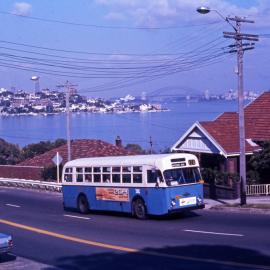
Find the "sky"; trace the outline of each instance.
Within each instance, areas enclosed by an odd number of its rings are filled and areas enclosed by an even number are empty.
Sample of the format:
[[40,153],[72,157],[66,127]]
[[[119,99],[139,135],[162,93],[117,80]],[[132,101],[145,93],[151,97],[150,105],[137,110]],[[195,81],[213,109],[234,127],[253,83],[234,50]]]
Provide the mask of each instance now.
[[244,58],[244,89],[261,92],[269,89],[270,37],[270,0],[264,0],[140,0],[88,0],[22,1],[0,0],[1,35],[0,40],[0,87],[34,91],[34,82],[29,79],[33,76],[40,76],[40,88],[57,89],[57,86],[67,81],[75,85],[79,92],[90,97],[117,97],[129,94],[140,96],[144,91],[146,95],[182,95],[203,93],[206,89],[212,94],[221,93],[237,88],[237,77],[235,73],[236,55],[228,52],[228,45],[233,44],[233,40],[223,38],[223,31],[233,31],[232,27],[214,11],[204,15],[197,13],[196,8],[203,5],[217,11],[224,16],[242,16],[256,21],[252,24],[242,24],[242,32],[262,35],[254,50],[246,51]]

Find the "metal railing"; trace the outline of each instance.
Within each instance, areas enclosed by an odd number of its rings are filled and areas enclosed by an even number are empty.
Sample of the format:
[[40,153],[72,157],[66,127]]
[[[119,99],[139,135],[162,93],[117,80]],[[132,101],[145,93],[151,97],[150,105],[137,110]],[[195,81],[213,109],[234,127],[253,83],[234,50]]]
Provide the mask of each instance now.
[[[37,189],[51,191],[58,192],[62,192],[62,185],[61,183],[51,182],[40,181],[36,180],[16,179],[0,178],[0,186],[16,187],[25,188]],[[262,184],[260,185],[247,185],[247,195],[250,196],[266,195],[270,195],[270,184]]]
[[25,188],[37,189],[51,191],[57,192],[61,192],[62,190],[62,184],[57,183],[53,182],[49,182],[33,180],[18,179],[14,179],[0,178],[0,186],[16,187]]
[[270,195],[270,184],[261,184],[259,185],[247,185],[247,194],[248,196],[265,195]]

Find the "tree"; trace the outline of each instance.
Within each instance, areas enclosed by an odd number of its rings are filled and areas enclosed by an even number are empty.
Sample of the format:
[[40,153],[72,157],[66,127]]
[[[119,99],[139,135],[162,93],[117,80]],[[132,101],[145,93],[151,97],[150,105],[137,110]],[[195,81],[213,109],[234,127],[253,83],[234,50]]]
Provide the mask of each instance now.
[[248,171],[248,175],[252,175],[255,179],[251,179],[257,181],[262,184],[265,183],[270,183],[270,141],[266,141],[264,142],[256,142],[261,146],[262,150],[261,151],[254,154],[249,160],[247,166],[249,170]]
[[143,150],[141,146],[137,144],[127,144],[125,147],[125,149],[131,152],[133,152],[137,154],[145,154],[145,150]]
[[57,139],[57,140],[53,142],[49,141],[40,141],[39,143],[31,144],[30,144],[26,146],[22,149],[22,155],[23,159],[28,159],[34,157],[34,156],[42,154],[52,149],[60,146],[64,144],[66,144],[66,140],[62,139]]
[[2,139],[0,139],[0,164],[3,165],[7,165],[11,164],[12,165],[17,163],[21,161],[22,158],[21,153],[19,146],[9,143]]

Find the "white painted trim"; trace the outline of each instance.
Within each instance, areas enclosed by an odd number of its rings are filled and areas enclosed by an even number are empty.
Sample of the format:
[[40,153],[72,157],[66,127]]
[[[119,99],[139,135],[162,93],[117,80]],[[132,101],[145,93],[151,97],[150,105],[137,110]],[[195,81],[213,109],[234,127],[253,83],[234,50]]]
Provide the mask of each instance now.
[[[227,157],[235,157],[241,155],[238,153],[230,153],[232,154],[228,154]],[[252,155],[255,153],[251,152],[246,152],[246,155]]]
[[[190,133],[196,128],[198,128],[205,136],[220,152],[220,154],[226,157],[228,156],[228,154],[220,145],[202,126],[199,122],[195,122],[182,136],[171,148],[171,151],[175,151],[179,150],[175,147],[182,142],[183,142],[183,140],[187,138]],[[195,151],[191,149],[190,149],[186,149],[186,151]],[[203,151],[202,153],[204,153]],[[208,151],[207,153],[209,153]]]
[[206,129],[202,128],[204,127],[199,124],[201,123],[198,123],[198,127],[199,126],[201,130],[206,136],[215,147],[220,150],[220,154],[226,157],[227,157],[228,154],[215,139],[208,133]]
[[181,139],[177,139],[179,140],[171,147],[171,151],[172,151],[176,150],[176,146],[184,140],[187,136],[188,135],[189,135],[194,128],[197,127],[197,123],[199,122],[195,122],[180,138]]

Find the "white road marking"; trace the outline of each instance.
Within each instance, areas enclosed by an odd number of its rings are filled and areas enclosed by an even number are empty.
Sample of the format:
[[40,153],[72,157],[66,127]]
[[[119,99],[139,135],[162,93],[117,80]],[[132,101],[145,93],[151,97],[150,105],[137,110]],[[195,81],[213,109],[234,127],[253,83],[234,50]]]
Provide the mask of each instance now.
[[79,219],[90,220],[90,218],[86,217],[75,216],[71,215],[63,215],[66,217],[75,218]]
[[209,234],[218,235],[233,236],[242,237],[245,235],[241,234],[238,234],[224,233],[215,232],[205,231],[189,230],[183,230],[186,232],[200,233],[205,234]]
[[13,204],[4,204],[7,206],[18,208],[22,207],[21,206]]

